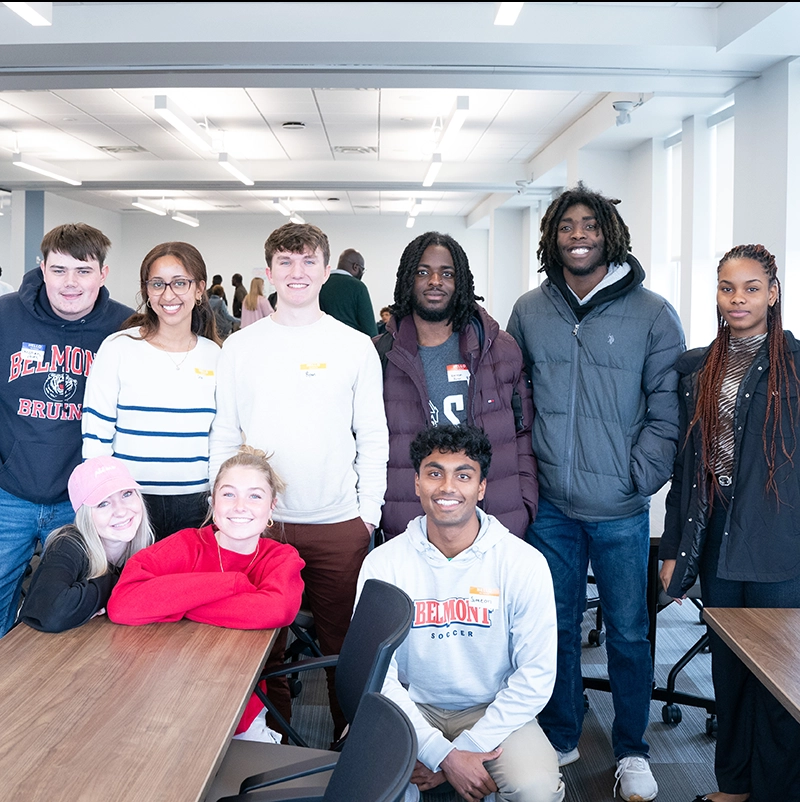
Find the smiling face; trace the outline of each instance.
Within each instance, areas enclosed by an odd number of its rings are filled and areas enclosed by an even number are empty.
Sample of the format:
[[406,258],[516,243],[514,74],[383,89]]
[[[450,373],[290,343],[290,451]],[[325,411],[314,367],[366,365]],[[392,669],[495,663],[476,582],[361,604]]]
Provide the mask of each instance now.
[[[149,283],[147,290],[148,301],[158,318],[160,327],[165,326],[173,327],[177,330],[185,329],[187,335],[191,330],[192,312],[196,304],[200,300],[205,289],[205,281],[195,281],[187,269],[178,258],[172,255],[167,255],[154,260],[148,273],[148,282],[159,280],[171,286],[164,287],[160,294],[150,288]],[[177,292],[172,282],[182,279],[190,283],[184,295]]]
[[778,288],[775,283],[770,286],[769,279],[762,265],[757,260],[746,258],[730,259],[722,264],[718,272],[717,303],[721,315],[730,328],[730,334],[734,337],[747,337],[766,333],[768,309],[778,300]]
[[424,511],[428,517],[428,536],[434,543],[438,535],[452,541],[465,533],[474,538],[478,528],[476,505],[485,497],[486,479],[481,480],[481,465],[463,452],[444,452],[436,450],[421,461],[419,472],[415,478],[415,489]]
[[446,247],[439,245],[430,245],[424,251],[416,271],[413,286],[412,308],[415,315],[425,321],[432,322],[441,322],[450,319],[455,299],[455,270],[451,253]]
[[326,264],[322,250],[318,247],[314,252],[307,248],[302,253],[279,251],[272,255],[271,262],[266,269],[268,279],[274,286],[278,296],[279,306],[290,307],[299,309],[318,306],[320,289],[329,276],[331,266]]
[[47,296],[52,309],[62,319],[70,321],[78,320],[90,313],[94,307],[101,287],[104,283],[108,272],[108,266],[101,266],[96,259],[81,260],[60,252],[50,252],[41,268],[43,273]]
[[264,474],[255,468],[240,466],[226,468],[217,480],[213,497],[213,519],[218,529],[217,540],[221,547],[244,554],[252,553],[257,548],[258,540],[267,528],[270,517],[276,503],[272,490]]
[[579,277],[589,276],[599,269],[608,267],[605,249],[605,239],[593,211],[585,204],[576,204],[567,209],[558,224],[557,243],[559,252],[564,269],[574,276]]
[[134,489],[123,489],[111,494],[91,509],[91,514],[94,525],[101,540],[110,544],[128,543],[133,539],[141,523],[143,512],[141,495]]

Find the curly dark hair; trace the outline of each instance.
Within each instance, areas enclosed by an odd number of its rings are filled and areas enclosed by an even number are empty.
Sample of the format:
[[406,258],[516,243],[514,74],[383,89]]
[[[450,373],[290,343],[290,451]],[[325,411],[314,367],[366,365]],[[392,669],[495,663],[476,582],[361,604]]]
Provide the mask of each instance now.
[[467,256],[462,247],[449,235],[433,231],[422,234],[407,245],[402,254],[397,272],[392,311],[398,320],[412,313],[412,308],[415,276],[424,251],[430,246],[443,246],[450,252],[455,272],[455,290],[451,317],[447,322],[452,325],[454,331],[461,332],[469,322],[476,309],[476,302],[484,299],[474,294],[474,283]]
[[419,475],[420,467],[423,460],[435,451],[441,451],[447,453],[465,453],[467,457],[479,463],[480,467],[480,480],[487,478],[492,456],[492,448],[489,439],[483,430],[471,425],[454,426],[449,424],[426,428],[419,432],[410,445],[410,456],[416,474]]
[[[782,411],[781,398],[789,399],[787,406],[792,432],[800,415],[800,410],[791,404],[791,397],[796,394],[789,391],[790,383],[797,389],[800,384],[793,360],[789,352],[782,325],[781,304],[781,290],[775,257],[762,244],[747,244],[734,247],[723,256],[717,268],[717,273],[729,261],[737,259],[749,259],[759,263],[767,275],[769,287],[777,286],[777,300],[767,311],[767,329],[769,366],[767,396],[767,413],[763,423],[762,436],[764,454],[768,465],[767,492],[772,491],[779,498],[775,477],[779,435],[780,448],[784,459],[792,464],[797,442],[786,443],[781,425]],[[718,333],[709,350],[708,356],[698,378],[696,409],[687,434],[696,426],[700,428],[702,447],[702,459],[700,463],[700,480],[710,486],[719,487],[719,481],[714,472],[718,447],[719,419],[719,398],[728,360],[729,328],[717,308]]]
[[580,180],[576,187],[565,191],[550,204],[541,221],[540,229],[541,235],[537,256],[541,265],[539,271],[563,268],[557,241],[559,223],[568,209],[577,204],[585,205],[593,211],[605,241],[605,253],[609,264],[623,264],[632,249],[629,230],[615,206],[622,201],[605,197],[601,193],[590,190]]

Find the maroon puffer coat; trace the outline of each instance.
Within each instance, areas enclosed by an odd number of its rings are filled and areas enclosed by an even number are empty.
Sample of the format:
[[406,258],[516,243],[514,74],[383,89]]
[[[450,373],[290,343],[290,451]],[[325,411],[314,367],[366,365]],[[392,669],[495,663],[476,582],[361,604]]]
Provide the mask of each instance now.
[[[486,431],[492,446],[492,461],[482,508],[499,519],[512,533],[521,537],[536,513],[538,501],[537,470],[531,442],[533,407],[531,391],[524,373],[521,351],[515,342],[481,306],[460,336],[460,351],[471,373],[468,398],[468,421]],[[424,513],[414,490],[414,471],[409,454],[410,443],[420,430],[430,425],[428,395],[423,366],[417,350],[417,334],[413,317],[409,315],[398,321],[393,316],[387,324],[386,332],[374,339],[384,365],[384,399],[390,442],[387,489],[380,525],[387,539],[402,533],[410,520]],[[512,403],[515,389],[520,400],[521,421],[517,421]],[[379,344],[380,338],[392,338],[391,349],[386,352],[386,340]]]

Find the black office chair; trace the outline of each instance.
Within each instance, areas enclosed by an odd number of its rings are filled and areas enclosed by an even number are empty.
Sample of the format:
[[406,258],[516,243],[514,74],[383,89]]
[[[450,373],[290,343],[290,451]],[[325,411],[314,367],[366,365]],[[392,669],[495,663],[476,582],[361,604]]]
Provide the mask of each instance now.
[[[381,689],[393,653],[406,637],[413,619],[413,603],[403,591],[395,586],[377,579],[368,579],[364,586],[339,655],[312,658],[293,662],[280,669],[262,674],[261,680],[277,676],[291,675],[318,668],[336,667],[336,693],[343,713],[348,723],[352,722],[364,694]],[[308,743],[283,718],[265,694],[257,686],[255,691],[294,744],[308,748]],[[334,748],[341,748],[341,740]]]
[[[262,754],[262,765],[271,765],[273,769],[244,781],[238,795],[223,797],[219,802],[344,802],[400,802],[403,798],[417,757],[417,740],[413,726],[403,711],[393,702],[377,693],[369,693],[364,696],[352,725],[350,734],[332,773],[316,767],[316,758],[294,762],[293,758],[296,753],[316,752],[323,760],[330,756],[329,752],[253,742],[239,742]],[[260,779],[259,790],[244,792],[245,783],[251,785],[255,779]],[[219,798],[210,794],[207,798],[208,802]],[[297,785],[302,778],[304,784]]]

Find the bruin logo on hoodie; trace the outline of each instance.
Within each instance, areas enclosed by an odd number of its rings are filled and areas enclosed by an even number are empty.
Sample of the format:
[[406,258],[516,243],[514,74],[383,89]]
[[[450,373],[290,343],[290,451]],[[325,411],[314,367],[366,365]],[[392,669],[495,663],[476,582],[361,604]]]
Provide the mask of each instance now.
[[45,394],[51,401],[60,402],[65,402],[70,400],[75,394],[78,388],[78,383],[76,379],[64,373],[50,373],[47,378],[44,384],[44,390]]

